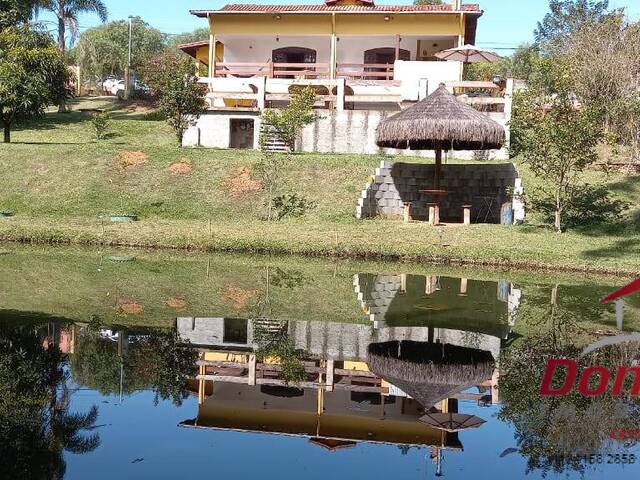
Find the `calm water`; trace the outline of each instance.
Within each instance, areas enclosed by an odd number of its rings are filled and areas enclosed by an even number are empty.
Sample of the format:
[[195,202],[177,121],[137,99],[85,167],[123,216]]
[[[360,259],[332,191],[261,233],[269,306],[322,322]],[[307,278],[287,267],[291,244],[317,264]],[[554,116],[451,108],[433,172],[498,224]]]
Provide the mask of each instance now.
[[540,397],[539,388],[547,357],[576,358],[581,369],[595,363],[609,367],[638,364],[640,348],[633,344],[603,349],[580,359],[581,348],[598,339],[640,327],[640,298],[627,299],[623,325],[617,324],[613,307],[599,304],[598,299],[627,282],[623,279],[445,268],[422,265],[337,262],[291,258],[188,255],[58,249],[0,247],[0,477],[50,479],[258,477],[267,478],[351,478],[639,478],[640,449],[633,440],[612,440],[611,432],[640,430],[640,400],[626,395],[585,398],[574,391],[563,397]]

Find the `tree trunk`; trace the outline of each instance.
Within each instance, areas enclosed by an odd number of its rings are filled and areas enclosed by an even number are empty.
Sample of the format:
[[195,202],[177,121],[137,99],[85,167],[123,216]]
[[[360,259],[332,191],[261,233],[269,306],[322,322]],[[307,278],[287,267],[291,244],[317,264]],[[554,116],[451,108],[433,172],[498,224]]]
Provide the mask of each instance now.
[[[58,47],[60,52],[64,54],[65,50],[65,33],[64,10],[64,1],[59,1],[58,24]],[[64,96],[59,99],[58,109],[58,113],[62,113],[66,112],[66,105]]]
[[561,220],[561,209],[562,211],[560,196],[559,191],[556,195],[556,199],[555,220],[554,225],[558,233],[562,233]]
[[3,122],[4,138],[3,142],[6,143],[10,143],[10,125],[7,121]]
[[64,53],[65,49],[65,31],[64,12],[63,14],[64,8],[64,3],[60,1],[60,10],[58,13],[58,47],[60,51]]

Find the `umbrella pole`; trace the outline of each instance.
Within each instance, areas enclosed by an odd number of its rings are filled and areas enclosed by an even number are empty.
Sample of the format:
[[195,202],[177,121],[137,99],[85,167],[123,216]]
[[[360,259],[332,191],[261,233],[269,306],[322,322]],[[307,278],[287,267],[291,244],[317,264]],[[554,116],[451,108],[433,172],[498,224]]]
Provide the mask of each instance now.
[[435,152],[435,162],[434,185],[434,189],[439,191],[440,187],[440,173],[442,161],[442,150],[440,149],[436,149]]

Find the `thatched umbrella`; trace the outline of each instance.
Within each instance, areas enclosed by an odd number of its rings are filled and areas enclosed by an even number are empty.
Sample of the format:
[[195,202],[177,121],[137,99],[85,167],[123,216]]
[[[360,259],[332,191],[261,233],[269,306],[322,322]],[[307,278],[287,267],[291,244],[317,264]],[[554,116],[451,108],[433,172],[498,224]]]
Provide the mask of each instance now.
[[461,102],[453,95],[449,93],[444,84],[440,84],[439,88],[423,100],[381,122],[376,131],[376,142],[378,146],[387,148],[421,150],[435,150],[436,164],[434,179],[434,187],[437,191],[440,187],[440,174],[443,150],[483,150],[500,149],[505,141],[505,131],[502,126],[484,114]]
[[491,377],[495,364],[493,357],[488,351],[446,344],[406,341],[387,342],[370,344],[367,362],[370,370],[408,394],[428,410],[440,401],[468,388],[479,384]]

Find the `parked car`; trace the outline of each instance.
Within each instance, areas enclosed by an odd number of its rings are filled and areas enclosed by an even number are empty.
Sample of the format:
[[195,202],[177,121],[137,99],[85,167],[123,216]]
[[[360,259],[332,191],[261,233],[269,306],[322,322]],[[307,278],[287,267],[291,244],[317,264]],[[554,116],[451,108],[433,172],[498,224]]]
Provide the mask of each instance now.
[[[115,83],[112,88],[111,91],[112,94],[117,96],[120,98],[124,98],[125,84],[124,79]],[[136,79],[133,90],[137,92],[143,96],[150,95],[151,91],[149,87],[145,84],[137,80]]]
[[113,95],[118,96],[118,92],[122,91],[123,93],[125,89],[125,81],[123,80],[118,80],[114,82],[113,82],[111,87],[109,92]]
[[102,90],[104,94],[112,94],[111,90],[115,82],[119,81],[118,80],[115,76],[111,75],[109,75],[103,80],[101,84],[102,86]]

